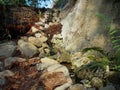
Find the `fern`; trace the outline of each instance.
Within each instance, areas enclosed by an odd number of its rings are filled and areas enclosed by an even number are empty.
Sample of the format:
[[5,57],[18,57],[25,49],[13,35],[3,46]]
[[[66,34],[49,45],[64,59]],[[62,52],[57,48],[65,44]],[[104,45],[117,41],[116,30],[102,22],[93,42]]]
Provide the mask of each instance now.
[[81,51],[84,53],[90,50],[94,50],[99,52],[104,55],[106,55],[102,48],[98,47],[93,47],[89,48],[86,48]]

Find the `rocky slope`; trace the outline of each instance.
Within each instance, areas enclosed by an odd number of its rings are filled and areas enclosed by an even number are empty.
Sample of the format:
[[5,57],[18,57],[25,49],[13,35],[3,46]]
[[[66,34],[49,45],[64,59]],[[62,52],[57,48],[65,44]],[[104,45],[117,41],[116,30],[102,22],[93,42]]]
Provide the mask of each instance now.
[[88,50],[89,51],[85,50],[82,52],[69,52],[65,50],[61,34],[61,29],[65,26],[61,24],[59,18],[57,17],[57,13],[51,13],[51,11],[48,11],[42,14],[41,14],[38,22],[35,22],[25,36],[20,36],[20,38],[18,39],[7,41],[2,41],[0,44],[0,89],[3,90],[97,90],[119,90],[120,74],[120,73],[111,73],[109,67],[109,60],[104,53],[100,52],[99,48],[96,50],[92,49]]

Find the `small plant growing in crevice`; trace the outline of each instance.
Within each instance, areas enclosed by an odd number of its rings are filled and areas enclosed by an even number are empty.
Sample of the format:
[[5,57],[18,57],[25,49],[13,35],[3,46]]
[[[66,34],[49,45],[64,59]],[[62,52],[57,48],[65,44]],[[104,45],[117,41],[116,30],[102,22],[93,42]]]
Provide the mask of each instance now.
[[119,36],[120,31],[119,33],[120,29],[115,28],[114,24],[113,26],[112,24],[111,27],[109,34],[110,32],[111,39],[113,46],[113,47],[115,51],[115,58],[114,56],[115,62],[115,69],[114,67],[115,70],[120,71],[120,64],[119,66],[120,62],[120,34]]

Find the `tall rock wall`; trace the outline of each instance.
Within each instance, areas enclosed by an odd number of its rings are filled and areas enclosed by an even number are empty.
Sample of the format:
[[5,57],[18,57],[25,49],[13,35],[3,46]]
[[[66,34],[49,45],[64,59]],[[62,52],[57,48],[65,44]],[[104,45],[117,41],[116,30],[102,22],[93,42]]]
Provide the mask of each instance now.
[[[112,14],[111,15],[112,2],[107,2],[104,0],[77,0],[76,4],[73,6],[71,12],[70,12],[63,18],[61,22],[63,25],[62,31],[63,41],[67,50],[79,51],[85,48],[92,47],[100,47],[104,49],[105,51],[110,52],[112,51],[111,47],[112,47],[110,38],[108,33],[109,29],[108,26],[110,25],[110,21],[109,19],[111,18]],[[108,20],[106,19],[109,18]],[[64,10],[63,12],[65,12]],[[62,15],[62,12],[61,13]]]

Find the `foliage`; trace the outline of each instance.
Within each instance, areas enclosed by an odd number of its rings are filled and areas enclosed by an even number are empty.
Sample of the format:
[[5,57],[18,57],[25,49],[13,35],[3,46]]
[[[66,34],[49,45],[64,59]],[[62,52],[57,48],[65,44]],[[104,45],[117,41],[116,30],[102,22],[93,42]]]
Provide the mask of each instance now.
[[[48,1],[51,1],[49,0],[0,0],[0,4],[3,5],[26,5],[34,7],[37,7],[41,5],[41,3]],[[47,4],[46,3],[46,5],[47,5]]]
[[26,4],[26,0],[0,0],[0,4],[5,5],[17,5],[15,4],[19,5],[17,4],[21,5],[25,5]]
[[101,13],[97,13],[96,15],[99,19],[103,25],[106,30],[109,30],[110,28],[110,26],[111,18]]
[[[112,23],[108,23],[112,21],[111,18],[108,17],[103,14],[100,13],[95,16],[99,17],[100,20],[105,23],[105,26],[108,31],[109,29],[109,33],[111,40],[111,41],[113,45],[113,49],[115,50],[115,54],[113,55],[115,55],[114,60],[115,58],[114,62],[116,63],[115,69],[119,71],[120,71],[120,64],[119,66],[120,62],[120,37],[119,32],[120,34],[120,29],[119,29],[115,27],[117,26]],[[108,0],[106,0],[106,1],[107,1]]]
[[96,69],[100,68],[104,70],[106,70],[106,66],[109,65],[109,60],[107,56],[103,50],[101,48],[97,47],[93,47],[91,48],[87,48],[83,49],[83,53],[85,53],[91,50],[97,51],[98,52],[102,54],[104,56],[97,58],[98,57],[94,57],[94,55],[92,56],[88,56],[88,59],[89,57],[92,61],[89,63],[80,67],[78,70],[79,71],[86,69],[90,68],[88,69],[93,70],[98,70]]
[[86,48],[81,51],[84,53],[90,50],[95,50],[103,54],[104,56],[105,54],[102,48],[98,47],[92,47],[90,48]]
[[106,66],[109,65],[109,61],[107,57],[103,57],[103,59],[102,57],[100,61],[95,59],[96,58],[92,58],[95,60],[93,61],[88,64],[82,66],[77,70],[80,71],[86,69],[90,68],[88,69],[93,70],[98,70],[96,69],[100,68],[104,70],[106,70]]
[[111,38],[111,42],[112,40],[113,47],[115,51],[115,62],[116,66],[115,64],[115,70],[120,71],[120,35],[118,35],[120,30],[115,28],[112,26],[110,32],[109,31]]

